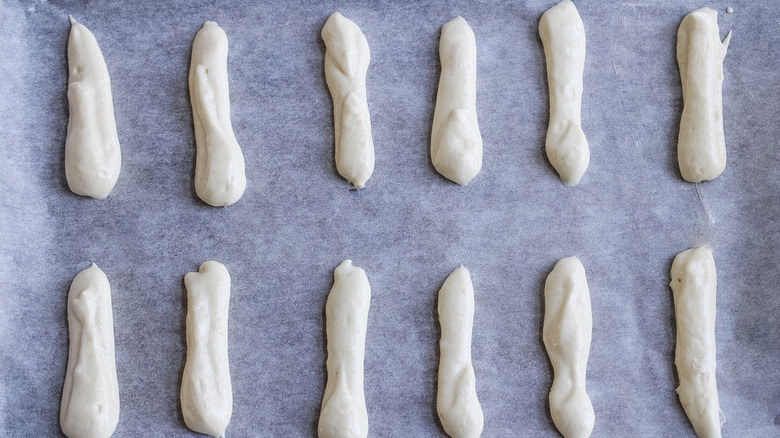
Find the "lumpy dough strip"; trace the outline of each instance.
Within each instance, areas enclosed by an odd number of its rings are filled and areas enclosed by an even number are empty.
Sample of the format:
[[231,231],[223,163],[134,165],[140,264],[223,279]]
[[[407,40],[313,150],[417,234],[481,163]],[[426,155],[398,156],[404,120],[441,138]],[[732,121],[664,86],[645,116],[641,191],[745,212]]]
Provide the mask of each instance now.
[[323,27],[321,34],[326,46],[324,69],[327,83],[331,93],[333,102],[335,149],[335,162],[339,174],[351,183],[355,189],[362,189],[374,171],[375,154],[371,131],[371,125],[366,92],[366,75],[370,60],[370,50],[365,36],[355,23],[336,12],[331,15]]
[[461,185],[466,185],[481,171],[483,143],[478,124],[476,108],[476,86],[477,64],[475,35],[465,19],[459,16],[442,26],[439,48],[439,54],[441,65],[441,74],[438,89],[431,136],[431,160],[436,170],[445,177]]
[[238,201],[244,193],[246,182],[244,158],[233,131],[230,116],[230,106],[227,70],[228,40],[224,30],[214,22],[208,20],[194,38],[189,79],[189,84],[197,150],[195,176],[195,188],[198,195],[203,201],[213,206],[229,206]]
[[445,281],[439,293],[438,304],[439,321],[441,325],[440,360],[438,378],[437,411],[445,431],[453,438],[475,438],[480,436],[483,429],[484,421],[483,413],[477,397],[474,371],[471,359],[471,349],[474,308],[474,291],[469,272],[465,267],[461,266],[451,273]]
[[683,19],[678,31],[677,56],[681,79],[684,105],[681,118],[678,142],[678,160],[682,176],[686,181],[695,182],[712,180],[722,173],[726,165],[726,150],[723,126],[722,94],[723,74],[722,64],[726,55],[731,33],[721,42],[719,36],[716,11],[705,7],[690,13]]
[[89,268],[79,273],[72,282],[68,296],[68,320],[70,343],[67,370],[63,389],[60,412],[60,422],[63,433],[70,438],[107,438],[113,434],[119,419],[119,396],[115,360],[113,322],[110,284],[102,270],[93,263]]
[[716,356],[715,329],[717,276],[712,252],[706,248],[697,248],[684,251],[675,257],[671,270],[671,287],[673,292],[677,325],[676,364],[679,379],[678,396],[698,436],[704,438],[719,438],[724,417],[720,410],[716,379]]
[[588,143],[581,126],[581,101],[583,89],[583,76],[586,48],[586,41],[583,23],[574,4],[567,0],[555,5],[542,15],[539,26],[539,32],[544,48],[550,98],[550,117],[546,139],[546,150],[548,158],[564,183],[568,186],[576,186],[585,172],[589,164],[590,154]]
[[565,438],[582,438],[589,437],[594,426],[595,419],[593,407],[586,391],[586,372],[591,340],[592,324],[590,297],[584,267],[575,256],[559,260],[548,276],[545,285],[545,312],[543,330],[543,340],[554,370],[554,379],[549,395],[551,415],[556,426]]
[[101,51],[93,34],[84,26],[70,17],[71,27],[68,44],[68,53],[69,75],[67,93],[70,113],[65,146],[65,169],[66,179],[72,192],[97,199],[105,199],[115,186],[121,169],[121,155],[115,120],[109,73]]
[[194,431],[216,437],[224,437],[232,412],[232,393],[228,357],[228,313],[230,294],[230,276],[224,265],[214,261],[205,261],[200,267],[198,272],[187,273],[184,278],[187,294],[188,309],[186,321],[187,359],[184,367],[180,397],[184,420],[188,427]]
[[326,307],[327,365],[328,378],[322,402],[318,428],[319,438],[365,438],[368,433],[368,420],[363,388],[365,340],[371,291],[367,277],[363,269],[352,266],[352,260],[345,260],[334,270],[334,283],[327,300]]

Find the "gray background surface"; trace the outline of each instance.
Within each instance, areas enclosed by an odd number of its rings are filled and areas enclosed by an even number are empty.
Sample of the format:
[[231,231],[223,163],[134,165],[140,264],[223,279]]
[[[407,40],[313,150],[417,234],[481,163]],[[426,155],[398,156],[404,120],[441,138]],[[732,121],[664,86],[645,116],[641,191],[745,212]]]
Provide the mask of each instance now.
[[[682,181],[676,162],[676,141],[682,102],[675,50],[677,28],[685,13],[704,5],[697,1],[577,2],[588,38],[582,122],[592,150],[590,166],[578,188],[564,187],[544,155],[548,97],[543,51],[537,32],[539,18],[552,1],[462,3],[318,2],[308,3],[181,1],[69,2],[4,0],[0,9],[0,203],[0,436],[56,436],[68,345],[65,298],[72,278],[94,260],[106,273],[112,286],[121,414],[115,437],[188,437],[177,399],[185,359],[183,275],[210,258],[226,264],[233,278],[229,338],[234,410],[227,436],[314,436],[325,382],[324,305],[336,265],[347,257],[366,270],[373,289],[366,346],[365,383],[371,437],[442,436],[435,408],[438,330],[435,295],[447,275],[462,262],[471,270],[476,292],[473,356],[479,396],[485,416],[484,437],[557,436],[546,404],[552,371],[541,340],[544,279],[557,259],[577,254],[586,268],[592,298],[593,338],[586,385],[597,415],[593,436],[694,436],[676,395],[674,314],[668,274],[674,255],[694,245],[711,244],[718,269],[718,383],[726,437],[780,436],[780,220],[780,8],[776,2],[710,2],[718,12],[722,35],[734,31],[725,64],[724,103],[728,166],[716,181],[695,185]],[[68,107],[66,98],[68,13],[87,26],[101,45],[111,77],[124,167],[110,198],[99,201],[74,196],[66,186],[63,163]],[[195,149],[187,80],[192,39],[205,20],[216,20],[230,37],[229,70],[233,126],[246,160],[248,187],[240,202],[226,209],[209,207],[195,196],[193,185]],[[438,76],[438,41],[441,25],[458,14],[466,18],[475,31],[478,48],[478,115],[484,142],[484,169],[467,187],[456,186],[433,171],[428,152]],[[350,191],[333,166],[332,104],[322,69],[324,46],[318,33],[328,16],[337,9],[363,29],[372,50],[368,89],[377,167],[365,190]]]

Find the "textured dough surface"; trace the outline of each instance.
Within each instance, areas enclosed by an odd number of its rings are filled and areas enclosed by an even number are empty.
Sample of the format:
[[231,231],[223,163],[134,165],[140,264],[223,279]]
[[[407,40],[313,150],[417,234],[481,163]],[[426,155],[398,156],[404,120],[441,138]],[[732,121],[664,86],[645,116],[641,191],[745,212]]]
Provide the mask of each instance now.
[[539,26],[539,32],[544,48],[550,98],[550,117],[546,139],[546,150],[548,158],[564,183],[568,186],[576,186],[585,172],[589,164],[590,154],[588,143],[581,126],[581,101],[583,90],[583,77],[586,47],[586,41],[583,23],[574,4],[570,0],[565,0],[552,7],[542,15]]
[[471,354],[472,330],[475,304],[473,287],[469,271],[461,265],[449,275],[439,292],[438,311],[441,328],[440,355],[438,378],[437,411],[445,431],[453,438],[475,438],[480,436],[484,425],[483,412],[479,403],[476,391],[475,373],[472,365]]
[[184,420],[188,427],[194,431],[216,437],[224,437],[232,412],[232,391],[228,358],[228,314],[230,295],[230,276],[224,265],[214,261],[205,261],[200,267],[198,272],[187,273],[184,278],[187,294],[188,309],[186,323],[187,357],[184,369],[180,396]]
[[575,256],[559,260],[547,278],[545,285],[545,312],[543,330],[543,340],[554,370],[554,378],[549,397],[551,415],[556,426],[565,438],[584,438],[590,436],[595,422],[594,410],[586,391],[586,371],[591,341],[592,325],[591,307],[588,287],[584,267]]
[[364,355],[368,313],[371,295],[371,289],[366,275],[363,269],[352,266],[352,260],[345,260],[334,270],[334,283],[327,300],[326,307],[327,367],[328,377],[321,407],[318,429],[319,438],[365,438],[368,433],[368,419],[363,387],[364,373]]
[[197,153],[196,157],[195,184],[196,193],[205,202],[213,206],[229,206],[238,201],[244,193],[246,182],[244,158],[233,131],[230,116],[230,106],[227,70],[228,40],[224,30],[214,22],[208,20],[194,38],[189,79],[189,85],[194,124]]
[[441,74],[437,94],[431,137],[431,160],[436,170],[445,177],[461,185],[466,185],[478,174],[482,166],[482,139],[478,124],[476,108],[476,86],[477,64],[475,35],[465,19],[459,16],[442,26],[439,48],[439,54],[441,65]]
[[356,24],[335,11],[328,19],[322,29],[321,35],[326,47],[324,69],[327,83],[331,93],[333,102],[335,149],[335,162],[339,174],[350,182],[356,190],[363,188],[373,172],[375,159],[366,91],[366,75],[370,60],[370,50],[365,36]]
[[60,423],[63,433],[70,438],[107,438],[113,434],[119,419],[119,398],[115,359],[113,323],[110,283],[101,269],[93,263],[90,267],[76,275],[71,285],[68,297],[68,320],[70,343],[67,369],[63,390],[60,411]]
[[71,18],[71,30],[68,43],[68,62],[69,66],[68,97],[70,115],[65,146],[65,173],[69,187],[73,193],[98,199],[105,199],[115,186],[121,169],[121,155],[115,120],[109,74],[101,51],[93,34],[84,26]]
[[730,33],[723,42],[720,41],[717,20],[717,11],[704,7],[689,13],[682,21],[678,31],[677,54],[683,93],[683,109],[678,140],[678,160],[682,176],[686,181],[695,182],[712,180],[724,171],[726,164],[726,150],[723,126],[722,92],[723,74],[723,63],[730,39]]
[[699,437],[716,438],[721,436],[721,425],[724,419],[719,407],[719,401],[716,380],[716,356],[715,329],[717,276],[714,259],[711,251],[703,247],[684,251],[675,257],[671,271],[671,287],[673,292],[677,325],[677,339],[675,359],[679,380],[678,395],[687,415]]

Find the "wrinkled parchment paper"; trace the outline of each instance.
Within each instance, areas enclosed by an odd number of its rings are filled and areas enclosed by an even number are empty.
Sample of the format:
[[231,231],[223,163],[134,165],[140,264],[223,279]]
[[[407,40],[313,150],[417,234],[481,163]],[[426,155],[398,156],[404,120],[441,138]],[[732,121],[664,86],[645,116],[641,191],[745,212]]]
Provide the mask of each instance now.
[[[0,195],[0,436],[56,436],[68,345],[66,298],[72,277],[95,261],[107,274],[112,287],[121,413],[115,437],[194,436],[183,424],[178,395],[185,358],[185,274],[209,258],[225,263],[232,276],[229,341],[234,407],[228,437],[314,437],[325,380],[324,306],[334,269],[345,257],[366,270],[373,289],[366,345],[365,386],[371,437],[443,436],[435,408],[438,331],[435,296],[447,275],[461,263],[471,270],[476,292],[473,359],[485,422],[484,437],[558,436],[547,410],[552,371],[541,340],[544,280],[557,259],[577,254],[586,268],[592,299],[593,337],[586,385],[597,415],[593,437],[694,436],[676,395],[675,330],[669,271],[674,255],[694,245],[712,245],[718,270],[717,373],[725,436],[780,436],[780,220],[780,8],[771,2],[716,2],[722,38],[731,29],[733,36],[724,67],[724,105],[728,166],[716,181],[695,185],[682,181],[676,162],[676,142],[682,99],[675,53],[677,27],[685,14],[705,4],[690,1],[576,2],[588,34],[582,121],[592,152],[591,163],[579,187],[565,188],[545,158],[544,143],[548,114],[546,73],[537,20],[553,2],[266,2],[244,1],[101,2],[6,0],[0,6]],[[97,201],[72,195],[66,185],[63,162],[68,110],[66,95],[69,13],[95,33],[110,71],[123,164],[118,183],[107,200]],[[192,39],[205,20],[216,20],[230,38],[229,71],[233,126],[246,160],[248,190],[235,206],[213,209],[196,198],[193,187],[195,149],[187,80]],[[456,186],[433,171],[428,152],[439,70],[438,43],[441,25],[459,14],[466,18],[475,31],[478,47],[478,115],[484,142],[484,169],[467,187]],[[333,164],[332,102],[324,79],[321,25],[337,9],[360,26],[372,47],[367,89],[376,149],[376,170],[364,191],[350,191]]]

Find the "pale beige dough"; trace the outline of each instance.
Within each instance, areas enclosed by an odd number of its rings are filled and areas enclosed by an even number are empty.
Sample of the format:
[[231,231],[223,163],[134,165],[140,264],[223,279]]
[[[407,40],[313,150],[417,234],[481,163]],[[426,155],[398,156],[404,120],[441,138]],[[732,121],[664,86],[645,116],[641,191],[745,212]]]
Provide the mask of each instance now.
[[558,261],[546,279],[545,288],[545,310],[543,330],[543,340],[554,370],[554,379],[549,395],[550,410],[554,423],[563,436],[567,438],[585,438],[590,436],[595,422],[594,410],[586,391],[586,371],[591,341],[592,323],[590,296],[584,267],[577,257],[568,257]]
[[438,307],[439,321],[441,326],[440,355],[438,378],[437,411],[444,429],[452,438],[476,438],[480,436],[484,425],[483,412],[477,397],[475,376],[471,356],[472,330],[475,304],[473,287],[469,271],[461,265],[448,276],[439,292]]
[[187,303],[188,307],[186,323],[187,356],[183,374],[180,394],[183,417],[188,427],[194,431],[215,437],[224,437],[232,412],[232,390],[228,357],[228,315],[230,295],[230,276],[224,265],[214,261],[207,261],[201,264],[198,272],[190,272],[185,275],[184,280],[187,291]]
[[335,162],[339,174],[352,184],[354,189],[362,189],[374,171],[375,156],[371,130],[371,125],[366,92],[366,75],[370,60],[370,50],[364,34],[355,23],[336,12],[329,17],[322,29],[321,35],[326,47],[324,69],[327,83],[331,93],[333,102],[335,149]]
[[67,92],[70,112],[65,147],[65,173],[69,187],[74,193],[98,199],[105,199],[115,186],[121,169],[121,154],[115,119],[109,74],[101,51],[93,34],[84,26],[71,18],[71,30],[68,42],[68,53],[69,75]]
[[550,98],[550,117],[545,144],[548,158],[564,183],[568,186],[577,186],[589,165],[590,153],[587,139],[581,127],[581,104],[583,89],[583,78],[586,48],[586,41],[583,23],[574,4],[570,0],[565,0],[552,7],[542,15],[539,25],[539,32],[544,48]]
[[677,339],[675,359],[679,380],[677,392],[684,409],[698,436],[704,438],[721,438],[721,426],[725,419],[719,407],[719,402],[716,378],[716,354],[715,331],[717,275],[714,259],[710,249],[702,247],[687,250],[677,255],[672,264],[670,285],[673,291],[677,329]]
[[476,105],[476,88],[477,68],[476,41],[474,33],[466,20],[459,16],[442,26],[439,48],[439,56],[441,64],[441,74],[437,94],[431,134],[431,160],[436,170],[445,177],[461,185],[466,185],[480,172],[482,165],[483,145],[477,118]]
[[334,283],[328,297],[326,306],[327,366],[327,382],[322,402],[317,434],[321,438],[365,438],[368,433],[368,418],[364,394],[364,359],[367,322],[371,293],[371,289],[366,275],[363,269],[353,266],[351,260],[345,260],[334,270]]
[[723,78],[723,63],[730,39],[731,33],[721,43],[717,21],[717,11],[704,7],[690,13],[683,19],[678,31],[677,56],[681,79],[683,96],[683,110],[680,125],[678,141],[678,160],[682,177],[688,182],[698,182],[712,180],[724,171],[726,164],[726,149],[723,125],[722,90]]
[[70,438],[109,438],[113,433],[119,421],[119,393],[115,359],[113,321],[110,284],[106,276],[100,268],[93,263],[90,267],[76,275],[71,285],[68,297],[68,320],[70,343],[67,368],[60,408],[60,423],[63,433]]
[[213,206],[229,206],[238,201],[244,193],[246,186],[245,164],[243,154],[234,134],[230,117],[230,107],[227,69],[228,41],[225,31],[212,21],[206,21],[194,40],[192,50],[189,83],[197,153],[196,157],[195,184],[196,193],[205,202]]

